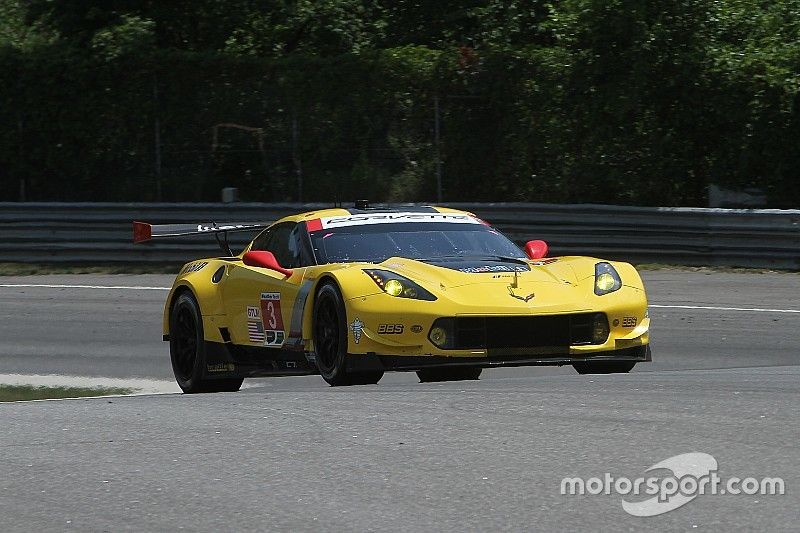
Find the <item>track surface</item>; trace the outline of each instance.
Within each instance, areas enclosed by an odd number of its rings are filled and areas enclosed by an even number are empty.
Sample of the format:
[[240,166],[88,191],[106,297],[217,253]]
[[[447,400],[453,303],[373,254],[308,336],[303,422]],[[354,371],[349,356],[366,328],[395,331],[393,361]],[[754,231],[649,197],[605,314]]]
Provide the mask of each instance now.
[[[652,306],[654,363],[640,366],[628,376],[578,376],[569,368],[500,369],[486,372],[480,382],[420,385],[411,374],[390,374],[377,386],[330,390],[318,377],[251,380],[256,386],[235,394],[192,396],[171,395],[1,405],[0,515],[3,531],[58,530],[111,530],[372,529],[390,530],[537,529],[726,529],[795,530],[800,514],[800,413],[800,313],[733,310],[757,308],[799,310],[800,276],[784,274],[714,274],[659,271],[644,273]],[[57,373],[92,376],[171,378],[166,345],[160,341],[160,313],[166,291],[146,290],[0,287],[0,373]],[[643,476],[648,467],[668,457],[693,451],[709,453],[718,460],[720,476],[782,476],[787,487],[785,496],[701,496],[681,508],[658,517],[634,518],[622,511],[619,495],[561,496],[559,486],[564,476]],[[30,278],[0,278],[0,284],[169,286],[169,276],[41,276]],[[728,309],[686,309],[673,306],[724,307]]]

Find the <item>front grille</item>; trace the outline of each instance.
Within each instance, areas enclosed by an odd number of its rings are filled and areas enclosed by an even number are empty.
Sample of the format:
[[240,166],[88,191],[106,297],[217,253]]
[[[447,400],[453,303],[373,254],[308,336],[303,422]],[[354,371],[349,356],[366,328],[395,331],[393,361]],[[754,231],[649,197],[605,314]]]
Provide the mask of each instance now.
[[455,317],[453,325],[453,339],[449,347],[453,349],[505,349],[551,347],[567,347],[573,345],[593,344],[593,320],[597,313],[581,313],[577,314],[542,316],[527,316]]

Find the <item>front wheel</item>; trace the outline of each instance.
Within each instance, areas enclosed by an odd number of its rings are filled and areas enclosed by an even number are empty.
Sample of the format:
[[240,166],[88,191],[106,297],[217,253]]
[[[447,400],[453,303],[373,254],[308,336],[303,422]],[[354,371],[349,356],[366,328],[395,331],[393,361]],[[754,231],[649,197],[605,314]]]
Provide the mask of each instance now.
[[627,373],[634,368],[636,362],[579,362],[572,365],[579,374],[606,374]]
[[418,370],[416,373],[421,383],[427,383],[451,381],[478,380],[483,370],[478,367],[464,367],[446,368],[431,368]]
[[202,379],[206,358],[203,326],[199,307],[194,297],[189,293],[183,293],[177,298],[170,314],[170,353],[173,370],[177,382],[184,393],[225,392],[234,392],[240,389],[243,378],[236,378],[209,380]]
[[357,372],[359,373],[348,372],[346,366],[348,340],[347,335],[346,313],[342,297],[338,288],[332,283],[328,282],[322,285],[317,292],[314,304],[313,321],[313,339],[316,356],[316,363],[322,377],[329,385],[334,386],[375,384],[383,377],[383,371]]

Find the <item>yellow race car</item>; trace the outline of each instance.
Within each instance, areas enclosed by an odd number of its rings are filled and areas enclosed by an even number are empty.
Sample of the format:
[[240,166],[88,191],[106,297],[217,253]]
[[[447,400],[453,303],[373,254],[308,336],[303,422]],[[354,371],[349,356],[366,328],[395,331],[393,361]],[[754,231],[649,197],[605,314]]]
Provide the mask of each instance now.
[[[226,256],[193,261],[183,266],[167,298],[163,319],[163,338],[169,342],[172,365],[177,382],[187,393],[238,390],[245,377],[320,374],[329,385],[375,384],[387,370],[416,371],[421,382],[477,379],[485,367],[570,364],[580,373],[627,373],[638,362],[651,361],[647,300],[642,280],[632,265],[587,257],[548,257],[544,241],[529,241],[523,250],[491,226],[470,213],[441,207],[370,208],[364,201],[354,209],[334,208],[288,216],[272,224],[230,224],[154,225],[134,221],[134,241],[193,234],[216,234]],[[239,255],[233,255],[222,237],[233,231],[261,231]]]

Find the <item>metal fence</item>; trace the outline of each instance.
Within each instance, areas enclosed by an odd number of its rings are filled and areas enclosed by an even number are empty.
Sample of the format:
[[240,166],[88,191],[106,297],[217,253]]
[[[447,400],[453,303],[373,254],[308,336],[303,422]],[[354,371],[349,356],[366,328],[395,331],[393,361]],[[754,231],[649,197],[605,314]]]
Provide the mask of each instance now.
[[[692,265],[721,265],[800,269],[800,210],[775,210],[680,208],[653,208],[579,204],[565,205],[518,203],[488,204],[446,204],[472,212],[497,227],[519,243],[532,239],[544,239],[550,244],[551,255],[588,255],[634,262],[652,262]],[[206,236],[177,239],[142,245],[132,245],[131,221],[138,220],[156,223],[249,221],[270,222],[288,214],[330,207],[326,204],[134,204],[97,203],[0,203],[0,262],[118,263],[125,262],[181,263],[194,258],[218,254],[216,242]],[[232,234],[231,245],[242,247],[249,239],[248,235]]]

